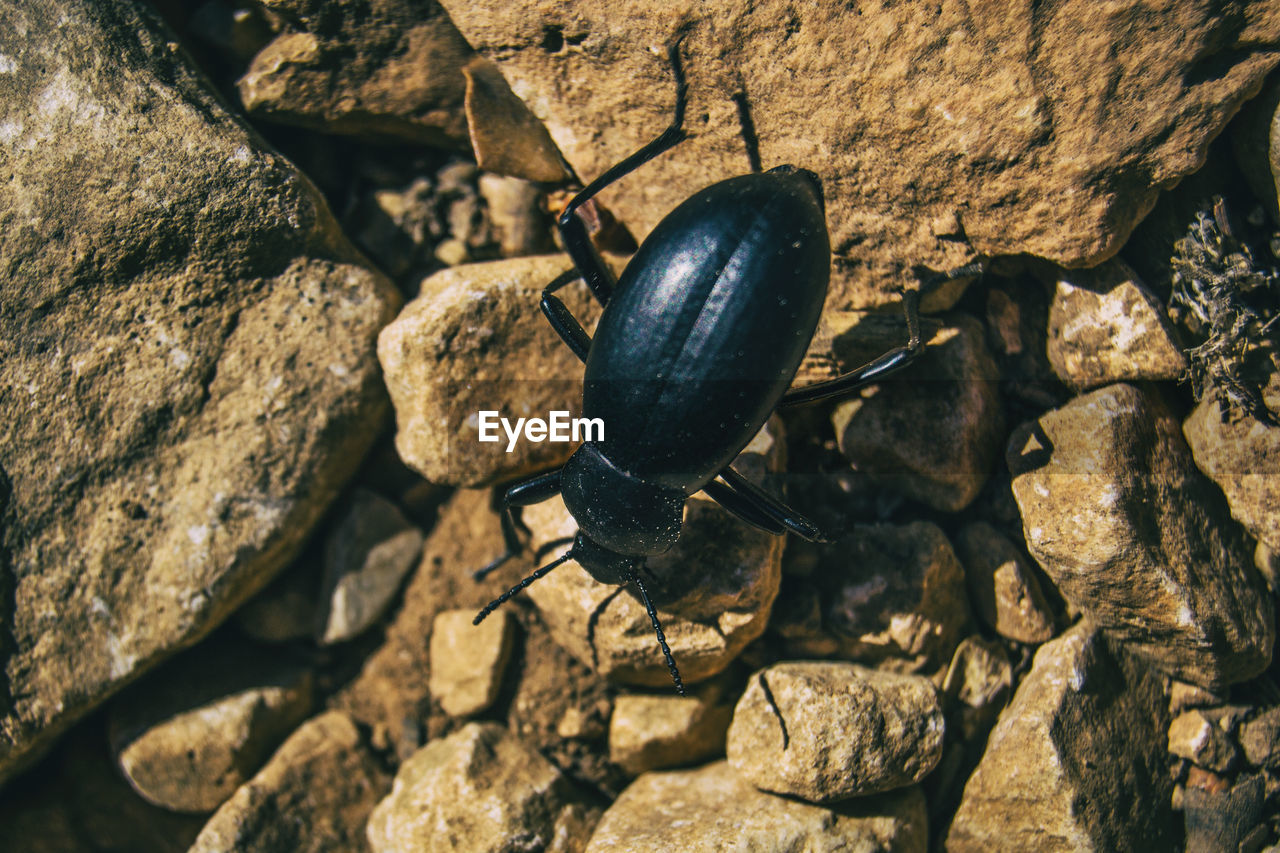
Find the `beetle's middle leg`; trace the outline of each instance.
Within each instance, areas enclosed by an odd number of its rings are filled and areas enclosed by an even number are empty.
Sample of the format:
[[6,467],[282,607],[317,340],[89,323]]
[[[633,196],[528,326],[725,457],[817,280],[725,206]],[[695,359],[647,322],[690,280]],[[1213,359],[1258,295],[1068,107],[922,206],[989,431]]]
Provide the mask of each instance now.
[[591,242],[585,223],[577,214],[578,209],[603,189],[674,146],[687,137],[682,127],[687,98],[687,87],[679,55],[679,38],[668,47],[668,59],[677,85],[673,121],[663,133],[623,160],[604,172],[573,197],[558,217],[557,226],[566,250],[600,304],[607,304],[616,284],[616,279]]
[[560,469],[524,480],[511,486],[504,494],[500,521],[505,550],[503,554],[482,568],[473,572],[473,579],[480,580],[520,553],[523,547],[516,529],[512,513],[513,507],[531,505],[548,500],[560,492]]
[[947,281],[981,274],[984,270],[983,264],[975,263],[954,269],[929,278],[920,289],[904,292],[902,303],[908,329],[908,342],[887,352],[855,370],[835,378],[790,390],[783,396],[780,406],[787,406],[810,402],[844,394],[875,382],[915,361],[924,350],[920,334],[919,303],[921,294]]

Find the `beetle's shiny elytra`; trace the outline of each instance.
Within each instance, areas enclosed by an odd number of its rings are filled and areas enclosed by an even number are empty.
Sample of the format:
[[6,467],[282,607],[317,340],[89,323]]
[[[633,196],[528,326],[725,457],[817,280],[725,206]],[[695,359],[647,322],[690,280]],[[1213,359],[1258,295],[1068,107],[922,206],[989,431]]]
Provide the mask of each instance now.
[[[594,248],[577,211],[600,190],[682,141],[686,91],[677,42],[667,50],[677,89],[674,120],[664,133],[588,185],[568,203],[556,224],[575,267],[546,287],[540,305],[555,331],[585,364],[583,415],[606,422],[605,439],[584,443],[562,468],[515,484],[505,493],[502,524],[506,553],[475,574],[480,578],[518,553],[521,547],[510,510],[560,495],[580,527],[568,552],[529,575],[479,612],[476,623],[525,587],[572,557],[599,582],[634,585],[643,600],[677,690],[684,694],[683,684],[640,572],[647,557],[667,552],[680,537],[684,502],[700,489],[744,522],[778,535],[788,531],[812,541],[828,541],[819,529],[729,467],[777,407],[847,393],[909,363],[921,351],[916,291],[903,296],[910,340],[854,372],[788,392],[816,327],[827,292],[831,256],[820,181],[813,173],[789,165],[721,181],[691,196],[657,225],[616,281]],[[581,278],[605,307],[592,340],[554,293]],[[967,266],[939,278],[954,278],[979,271]]]

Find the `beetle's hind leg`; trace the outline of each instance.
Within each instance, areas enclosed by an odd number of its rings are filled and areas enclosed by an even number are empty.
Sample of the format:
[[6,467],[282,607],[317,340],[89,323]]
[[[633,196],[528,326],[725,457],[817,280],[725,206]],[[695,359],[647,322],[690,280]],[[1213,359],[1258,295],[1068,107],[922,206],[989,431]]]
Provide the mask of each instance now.
[[931,277],[925,281],[919,290],[908,290],[903,295],[902,304],[908,330],[908,342],[885,353],[865,365],[838,377],[791,390],[784,395],[779,406],[788,406],[815,401],[845,394],[877,381],[905,367],[917,359],[924,349],[920,334],[919,303],[921,295],[948,281],[982,274],[984,270],[983,264],[976,263],[954,269]]
[[679,38],[668,47],[668,58],[677,87],[673,119],[669,127],[660,135],[625,159],[604,172],[573,197],[560,214],[557,225],[566,250],[600,304],[607,304],[616,284],[616,279],[591,242],[585,223],[577,214],[579,208],[606,187],[682,141],[686,135],[682,127],[687,99],[687,87],[679,54]]
[[477,582],[520,553],[523,547],[516,529],[512,507],[533,505],[549,499],[560,493],[560,469],[553,471],[524,480],[511,486],[504,494],[501,515],[501,527],[505,550],[503,554],[482,568],[473,572],[473,577]]
[[704,487],[704,491],[729,512],[748,524],[776,535],[790,532],[808,541],[823,543],[834,541],[831,537],[791,508],[730,468],[727,468],[718,475],[724,482],[713,480]]

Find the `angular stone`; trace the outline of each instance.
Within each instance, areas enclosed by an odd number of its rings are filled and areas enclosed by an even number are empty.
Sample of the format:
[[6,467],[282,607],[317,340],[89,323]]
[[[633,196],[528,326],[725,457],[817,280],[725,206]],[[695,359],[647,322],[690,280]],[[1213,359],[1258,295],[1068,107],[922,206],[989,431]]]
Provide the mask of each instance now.
[[309,715],[312,705],[313,681],[310,671],[256,657],[257,650],[214,644],[177,660],[127,692],[112,705],[109,719],[110,739],[121,772],[141,797],[154,804],[177,812],[213,812],[262,766],[276,747]]
[[[918,264],[939,271],[957,266],[976,252],[987,256],[1028,253],[1072,267],[1093,265],[1114,253],[1164,188],[1199,168],[1209,143],[1280,59],[1269,47],[1280,40],[1280,16],[1271,4],[1255,1],[1229,17],[1206,5],[1119,6],[1099,15],[1093,0],[1072,0],[1047,10],[1028,0],[981,5],[860,4],[855,13],[836,0],[798,5],[782,0],[752,3],[719,0],[702,5],[682,44],[689,89],[690,140],[607,193],[604,199],[640,237],[693,190],[748,169],[739,101],[747,106],[764,166],[794,163],[822,177],[836,261],[830,308],[864,307],[909,282]],[[680,29],[665,5],[619,7],[603,0],[556,3],[443,0],[470,45],[499,64],[512,88],[541,120],[578,173],[589,180],[650,140],[670,123],[674,88],[662,48]]]
[[985,737],[1007,701],[1013,682],[1013,668],[1002,646],[975,635],[965,639],[957,649],[943,681],[942,692],[948,706],[949,718],[955,725],[952,738],[971,742]]
[[302,3],[297,0],[264,0],[263,6],[288,18],[290,26],[257,54],[237,87],[245,108],[253,117],[376,141],[398,140],[454,148],[467,146],[468,138],[463,103],[465,84],[461,69],[472,57],[472,51],[449,18],[433,0],[382,0],[357,7],[335,0]]
[[448,737],[428,743],[399,768],[391,793],[379,803],[368,821],[367,838],[372,853],[394,853],[411,850],[455,849],[480,853],[526,849],[552,849],[558,824],[582,808],[581,797],[558,769],[530,747],[495,723],[471,723]]
[[725,701],[723,685],[713,682],[701,686],[690,696],[622,694],[615,701],[609,725],[609,753],[611,761],[633,776],[649,771],[697,763],[723,752],[726,734],[733,711],[731,704]]
[[385,404],[372,341],[399,301],[391,286],[350,248],[317,190],[230,113],[151,13],[128,0],[24,2],[0,10],[0,47],[8,102],[0,166],[12,178],[0,188],[0,330],[0,479],[5,483],[4,602],[6,695],[15,698],[0,717],[0,778],[7,775],[73,720],[171,653],[203,636],[291,560],[380,430]]
[[[721,672],[745,647],[763,633],[780,584],[783,538],[748,526],[700,494],[687,501],[681,538],[669,552],[646,560],[653,579],[646,585],[683,681],[693,684]],[[539,608],[557,642],[579,660],[613,681],[652,687],[671,686],[671,678],[645,606],[634,589],[598,583],[572,559],[529,587],[527,594]],[[573,536],[579,527],[559,498],[523,509],[523,519],[533,533],[532,548]],[[734,461],[735,470],[759,482],[761,467],[779,468],[783,450],[780,421],[770,421]]]
[[874,850],[889,853],[923,853],[927,848],[928,830],[924,799],[918,786],[823,807],[758,791],[722,761],[698,769],[647,773],[635,780],[603,815],[586,849],[587,853],[628,853],[639,850],[764,850],[849,851]]
[[340,712],[330,711],[307,721],[289,737],[265,766],[218,809],[201,832],[188,853],[267,853],[284,850],[305,850],[317,853],[336,853],[359,849],[369,813],[391,784],[376,758],[364,744],[354,724]]
[[472,147],[478,165],[487,171],[545,183],[561,183],[572,177],[566,170],[557,148],[542,124],[510,89],[500,70],[490,61],[477,57],[462,68],[466,80],[465,109]]
[[1010,439],[1009,464],[1014,476],[1012,487],[1022,515],[1028,548],[1068,601],[1167,674],[1211,689],[1248,679],[1267,667],[1275,639],[1272,602],[1253,566],[1244,535],[1232,521],[1217,489],[1197,470],[1172,414],[1154,393],[1121,384],[1090,393],[1017,429]]
[[515,627],[511,614],[505,611],[494,613],[478,626],[471,624],[476,614],[474,610],[449,610],[437,615],[431,632],[429,689],[447,714],[454,717],[464,717],[478,713],[489,707],[497,697],[514,644]]
[[[841,452],[860,470],[904,495],[944,511],[957,511],[968,505],[979,493],[997,458],[1005,427],[998,389],[998,372],[985,343],[985,333],[980,323],[962,315],[950,315],[940,327],[930,323],[923,331],[925,352],[914,364],[835,406],[831,417]],[[864,315],[840,332],[847,314],[831,322],[836,333],[833,349],[842,370],[853,369],[906,342],[905,323],[896,317],[891,321],[879,315]]]
[[[563,463],[574,444],[520,439],[512,446],[501,426],[493,432],[500,440],[479,442],[479,411],[496,411],[514,423],[517,418],[548,418],[551,411],[567,411],[576,417],[580,411],[582,366],[537,309],[543,287],[572,264],[561,255],[472,264],[442,271],[423,281],[420,293],[379,336],[378,353],[397,418],[396,446],[405,462],[433,482],[469,487],[517,477]],[[557,293],[589,332],[599,312],[584,285],[572,285]]]
[[1239,755],[1239,751],[1226,732],[1205,715],[1203,711],[1197,709],[1180,713],[1171,723],[1168,734],[1168,749],[1170,753],[1191,761],[1197,765],[1219,773],[1225,773],[1231,769]]
[[[1266,424],[1246,414],[1241,414],[1224,422],[1216,397],[1206,397],[1183,423],[1183,432],[1198,467],[1218,485],[1226,496],[1232,515],[1255,537],[1273,551],[1280,550],[1280,428]],[[1264,394],[1264,401],[1272,411],[1280,411],[1280,370],[1271,376]]]
[[1184,799],[1185,839],[1185,853],[1217,853],[1221,851],[1257,850],[1260,845],[1247,845],[1246,840],[1254,837],[1254,830],[1264,821],[1264,804],[1265,784],[1262,774],[1244,777],[1224,790],[1219,791],[1188,785]]
[[810,577],[816,616],[807,627],[796,625],[785,645],[790,656],[839,656],[884,669],[928,674],[947,666],[969,620],[962,567],[943,531],[931,522],[914,522],[904,525],[855,525],[852,531],[833,544],[821,547]]
[[1007,537],[986,522],[975,522],[962,528],[956,540],[956,548],[965,569],[967,585],[977,613],[987,625],[1002,636],[1024,643],[1041,643],[1052,637],[1055,631],[1056,619],[1035,575],[1020,551]]
[[1280,707],[1271,707],[1242,724],[1238,738],[1246,760],[1251,766],[1273,768],[1280,767]]
[[1089,389],[1119,381],[1179,379],[1187,367],[1187,359],[1177,341],[1175,331],[1157,297],[1141,281],[1135,272],[1120,259],[1114,259],[1088,270],[1056,270],[1049,320],[1048,358],[1056,374],[1064,382],[1077,389]]
[[923,677],[885,672],[841,662],[783,662],[754,674],[734,711],[726,746],[729,765],[759,788],[816,802],[829,802],[906,787],[919,781],[935,767],[942,754],[944,717],[933,685]]
[[1104,637],[1085,621],[1038,649],[1030,672],[1025,676],[989,738],[985,755],[964,789],[964,796],[946,837],[945,848],[950,853],[1027,850],[1064,851],[1139,849],[1172,849],[1170,798],[1172,782],[1166,771],[1165,732],[1169,721],[1158,677],[1133,667],[1127,673],[1106,647]]
[[416,565],[423,543],[423,533],[406,519],[395,504],[366,489],[357,489],[350,503],[326,537],[323,560],[326,615],[318,639],[322,645],[339,643],[353,638],[373,625],[385,612],[397,593],[406,574]]
[[1170,691],[1170,713],[1176,715],[1183,711],[1192,708],[1219,705],[1226,699],[1222,696],[1197,685],[1176,680],[1171,680]]

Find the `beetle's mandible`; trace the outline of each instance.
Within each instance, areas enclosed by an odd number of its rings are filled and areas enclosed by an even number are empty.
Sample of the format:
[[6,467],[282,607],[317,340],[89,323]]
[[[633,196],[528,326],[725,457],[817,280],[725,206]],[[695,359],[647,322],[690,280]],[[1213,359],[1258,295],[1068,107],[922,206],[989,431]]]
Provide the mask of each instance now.
[[[540,306],[553,328],[585,365],[583,415],[606,423],[606,439],[584,443],[562,468],[512,485],[505,494],[501,521],[506,553],[475,574],[480,578],[519,552],[521,546],[510,510],[560,496],[580,527],[567,552],[529,575],[479,612],[476,624],[511,597],[570,558],[576,560],[597,582],[634,585],[646,608],[677,691],[684,693],[683,684],[640,573],[647,558],[668,551],[680,537],[684,502],[700,489],[743,522],[778,535],[789,531],[810,541],[828,541],[818,528],[729,467],[777,407],[845,394],[906,365],[921,352],[917,290],[903,294],[909,341],[856,370],[827,381],[788,391],[815,330],[827,292],[831,256],[820,180],[811,172],[788,165],[725,180],[694,194],[658,224],[616,280],[593,246],[578,210],[600,190],[682,141],[686,92],[677,39],[667,50],[677,87],[673,122],[660,136],[592,181],[566,205],[556,224],[574,267],[551,282],[544,291]],[[557,290],[581,278],[604,308],[593,340],[555,294]],[[975,264],[935,277],[924,285],[981,272]]]

